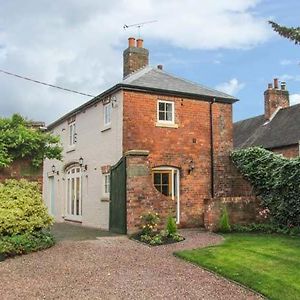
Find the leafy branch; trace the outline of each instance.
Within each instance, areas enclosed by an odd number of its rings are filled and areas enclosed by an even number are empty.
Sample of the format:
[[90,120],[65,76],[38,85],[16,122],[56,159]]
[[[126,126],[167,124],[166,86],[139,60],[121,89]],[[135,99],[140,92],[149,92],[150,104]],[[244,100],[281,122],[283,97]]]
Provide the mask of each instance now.
[[291,40],[292,41],[296,43],[294,44],[300,44],[300,27],[290,27],[282,26],[272,21],[269,21],[269,25],[270,23],[272,27],[275,32],[284,37]]

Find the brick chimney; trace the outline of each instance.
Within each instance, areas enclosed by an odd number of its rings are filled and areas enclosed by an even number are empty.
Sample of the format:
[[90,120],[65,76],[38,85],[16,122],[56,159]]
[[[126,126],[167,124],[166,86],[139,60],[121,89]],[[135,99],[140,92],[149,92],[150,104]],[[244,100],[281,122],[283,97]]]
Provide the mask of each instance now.
[[267,84],[269,85],[267,89],[264,93],[265,115],[265,119],[270,121],[273,115],[278,109],[279,108],[284,108],[289,107],[289,93],[286,89],[286,85],[285,82],[281,82],[280,89],[279,87],[279,83],[277,78],[275,78],[274,81],[274,87],[272,83]]
[[143,48],[143,40],[139,38],[135,43],[135,38],[131,37],[128,40],[128,48],[124,50],[123,55],[123,78],[124,78],[135,71],[144,67],[148,65],[149,61],[149,52],[147,49]]

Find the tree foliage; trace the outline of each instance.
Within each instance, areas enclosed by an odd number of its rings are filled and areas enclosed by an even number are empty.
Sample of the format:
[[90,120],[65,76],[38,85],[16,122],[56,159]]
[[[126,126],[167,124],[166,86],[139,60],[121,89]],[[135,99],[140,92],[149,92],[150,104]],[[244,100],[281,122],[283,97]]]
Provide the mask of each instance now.
[[62,148],[59,144],[59,138],[48,133],[32,127],[29,122],[20,115],[16,114],[9,118],[0,118],[0,167],[7,167],[14,161],[21,158],[27,158],[31,160],[33,166],[39,167],[45,158],[54,159],[61,159]]
[[277,224],[287,226],[300,226],[300,158],[289,159],[259,147],[252,147],[250,148],[236,150],[232,152],[231,157],[234,164],[245,178],[249,180],[262,200],[264,208],[269,208],[271,220]]
[[282,26],[272,21],[269,21],[274,31],[281,35],[282,36],[289,39],[297,44],[300,44],[300,27],[290,27]]

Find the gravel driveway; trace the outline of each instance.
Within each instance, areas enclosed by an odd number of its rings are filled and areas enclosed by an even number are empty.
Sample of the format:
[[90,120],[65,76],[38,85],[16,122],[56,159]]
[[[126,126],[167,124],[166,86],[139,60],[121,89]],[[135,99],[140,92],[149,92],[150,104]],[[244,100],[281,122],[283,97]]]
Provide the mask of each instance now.
[[214,275],[200,268],[174,257],[171,253],[176,250],[202,247],[220,242],[222,237],[209,233],[191,230],[182,232],[187,239],[183,242],[167,246],[149,247],[130,240],[126,236],[108,237],[102,237],[98,240],[80,241],[62,241],[52,248],[47,250],[7,260],[0,264],[0,298],[4,300],[9,299],[207,299],[259,299],[259,297],[241,287]]

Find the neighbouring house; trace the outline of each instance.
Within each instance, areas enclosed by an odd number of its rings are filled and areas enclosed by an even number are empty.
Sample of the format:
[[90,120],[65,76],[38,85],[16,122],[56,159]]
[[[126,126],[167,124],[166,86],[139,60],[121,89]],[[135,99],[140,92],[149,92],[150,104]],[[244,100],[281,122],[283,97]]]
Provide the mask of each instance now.
[[[149,211],[158,212],[164,221],[168,215],[173,215],[180,227],[192,227],[215,223],[219,215],[214,211],[225,202],[242,203],[244,198],[237,191],[236,198],[231,197],[235,194],[234,179],[231,175],[232,166],[230,162],[229,154],[233,147],[232,105],[237,99],[219,91],[174,76],[164,71],[161,65],[155,68],[149,66],[149,51],[143,48],[143,39],[129,38],[128,48],[123,52],[124,80],[49,125],[48,130],[60,137],[64,149],[62,161],[52,160],[44,160],[44,198],[50,212],[58,222],[67,221],[78,222],[85,226],[91,226],[123,233],[131,233],[137,231],[140,225],[140,215]],[[235,210],[235,215],[240,216],[241,204]],[[250,214],[247,199],[246,207],[248,216]]]
[[300,104],[296,105],[290,106],[289,97],[289,92],[287,91],[285,82],[281,82],[280,87],[279,84],[278,79],[274,79],[274,86],[272,83],[268,84],[268,88],[264,93],[264,104],[265,110],[264,114],[234,123],[234,148],[246,148],[252,146],[261,146],[274,152],[279,153],[289,158],[295,157],[299,156],[300,126]]
[[[40,183],[41,185],[43,182],[43,166],[37,167],[32,166],[31,161],[30,159],[25,158],[23,159],[19,159],[13,162],[12,163],[9,167],[5,167],[0,168],[0,182],[4,182],[7,179],[14,179],[18,180],[22,179],[26,179],[30,181],[36,181]],[[44,122],[36,121],[28,121],[28,126],[38,130],[44,130],[45,128],[45,124]]]

